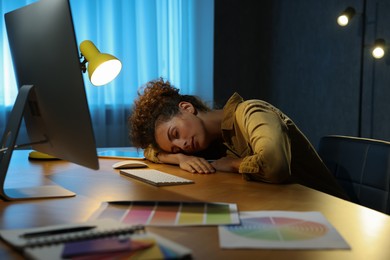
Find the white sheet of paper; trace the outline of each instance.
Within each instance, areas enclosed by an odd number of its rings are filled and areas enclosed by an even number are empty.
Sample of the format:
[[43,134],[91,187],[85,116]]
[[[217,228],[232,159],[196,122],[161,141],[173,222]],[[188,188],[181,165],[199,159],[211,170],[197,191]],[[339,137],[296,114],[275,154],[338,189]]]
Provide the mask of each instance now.
[[351,249],[348,244],[339,233],[320,212],[303,212],[281,211],[245,211],[240,213],[241,225],[231,225],[219,226],[219,240],[221,248],[230,249],[238,248],[265,249]]

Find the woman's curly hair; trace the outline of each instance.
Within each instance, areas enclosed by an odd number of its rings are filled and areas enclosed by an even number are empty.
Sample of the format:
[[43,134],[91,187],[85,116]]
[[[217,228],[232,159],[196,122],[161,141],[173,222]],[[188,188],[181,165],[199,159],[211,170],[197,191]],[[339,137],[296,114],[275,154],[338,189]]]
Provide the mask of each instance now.
[[149,82],[138,91],[138,99],[135,100],[133,110],[128,119],[128,126],[130,131],[129,135],[133,146],[145,149],[148,145],[158,148],[155,138],[155,128],[158,122],[165,122],[181,112],[180,111],[178,104],[183,101],[191,103],[198,111],[205,112],[212,110],[197,97],[190,95],[183,95],[179,94],[179,90],[171,85],[169,81],[165,81],[161,78]]

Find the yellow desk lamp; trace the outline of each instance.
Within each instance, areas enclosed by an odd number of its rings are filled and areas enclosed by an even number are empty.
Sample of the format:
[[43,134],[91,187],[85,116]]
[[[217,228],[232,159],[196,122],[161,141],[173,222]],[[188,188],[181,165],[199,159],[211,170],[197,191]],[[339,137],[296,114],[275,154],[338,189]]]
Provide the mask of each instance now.
[[[121,70],[122,66],[121,62],[117,58],[112,55],[100,52],[92,42],[88,40],[84,40],[80,45],[80,50],[82,55],[85,59],[82,63],[82,68],[84,73],[88,69],[88,75],[90,80],[93,85],[97,86],[101,86],[106,84],[115,79]],[[85,67],[86,62],[88,62],[88,68]]]

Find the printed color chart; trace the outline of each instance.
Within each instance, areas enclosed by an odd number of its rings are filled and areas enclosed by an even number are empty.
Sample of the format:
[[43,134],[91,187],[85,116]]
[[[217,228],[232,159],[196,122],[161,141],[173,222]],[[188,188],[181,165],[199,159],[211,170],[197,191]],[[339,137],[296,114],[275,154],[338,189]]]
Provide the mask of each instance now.
[[221,248],[245,248],[290,249],[350,249],[350,247],[337,231],[320,212],[303,212],[281,211],[245,211],[240,213],[241,225],[233,225],[219,226],[219,235]]
[[260,217],[258,218],[249,218],[241,220],[241,225],[227,227],[231,233],[251,239],[279,241],[292,241],[312,239],[323,236],[327,233],[328,229],[324,224],[316,222],[299,219],[282,217]]
[[239,224],[239,218],[236,204],[220,203],[188,202],[142,201],[126,202],[122,202],[111,202],[107,203],[95,214],[95,218],[108,218],[117,220],[127,224],[136,225],[170,226],[181,226],[235,224]]

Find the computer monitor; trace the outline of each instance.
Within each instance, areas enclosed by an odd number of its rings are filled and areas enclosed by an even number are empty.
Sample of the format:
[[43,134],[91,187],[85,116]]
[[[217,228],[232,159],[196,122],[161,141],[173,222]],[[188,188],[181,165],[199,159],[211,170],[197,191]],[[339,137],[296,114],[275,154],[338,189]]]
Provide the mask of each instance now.
[[[63,197],[74,196],[74,193],[56,185],[36,187],[29,187],[16,189],[4,187],[7,172],[12,153],[16,144],[16,140],[23,116],[31,145],[33,149],[84,166],[94,169],[99,168],[96,146],[80,63],[80,58],[74,30],[69,0],[42,0],[5,14],[5,21],[15,74],[19,91],[2,139],[0,157],[0,195],[7,200],[30,198]],[[26,173],[20,172],[20,179]]]

